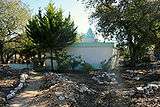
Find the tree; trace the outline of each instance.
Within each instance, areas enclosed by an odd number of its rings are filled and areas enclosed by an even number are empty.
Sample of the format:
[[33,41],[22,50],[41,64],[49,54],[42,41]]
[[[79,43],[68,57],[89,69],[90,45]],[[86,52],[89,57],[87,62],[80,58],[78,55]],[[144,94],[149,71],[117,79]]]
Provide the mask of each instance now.
[[[15,37],[24,29],[24,25],[25,27],[27,21],[30,17],[28,9],[19,1],[15,0],[13,1],[9,1],[1,0],[0,3],[0,26],[0,43],[1,41],[0,50],[0,54],[2,63],[7,63],[7,60],[5,62],[5,59],[8,59],[14,54],[14,48],[15,48],[13,44]],[[8,56],[7,58],[4,56]]]
[[133,66],[142,59],[148,48],[152,45],[154,45],[157,39],[158,33],[160,29],[159,22],[160,24],[160,19],[157,17],[160,17],[160,7],[159,9],[160,1],[158,0],[153,0],[155,1],[147,0],[119,0],[121,1],[115,0],[82,0],[88,4],[87,6],[96,10],[92,12],[91,18],[92,20],[96,20],[97,24],[97,31],[102,34],[104,38],[110,37],[114,37],[115,36],[119,44],[119,46],[123,47],[127,47],[126,49],[128,50],[129,58],[130,61]]
[[26,28],[26,32],[29,37],[32,38],[33,42],[38,46],[47,50],[50,51],[51,57],[51,67],[53,71],[53,52],[55,55],[56,58],[57,56],[57,51],[60,51],[67,47],[75,42],[76,36],[76,29],[78,29],[74,26],[74,22],[70,20],[72,19],[71,18],[70,14],[66,19],[63,15],[62,9],[56,9],[52,3],[49,3],[49,4],[45,13],[43,15],[40,9],[39,12],[40,13],[30,20]]
[[18,39],[17,37],[17,42],[15,44],[16,46],[15,51],[16,49],[16,53],[20,55],[20,57],[24,56],[25,58],[25,60],[29,60],[30,58],[35,56],[37,52],[37,49],[35,44],[27,37],[25,33],[22,33],[20,37]]

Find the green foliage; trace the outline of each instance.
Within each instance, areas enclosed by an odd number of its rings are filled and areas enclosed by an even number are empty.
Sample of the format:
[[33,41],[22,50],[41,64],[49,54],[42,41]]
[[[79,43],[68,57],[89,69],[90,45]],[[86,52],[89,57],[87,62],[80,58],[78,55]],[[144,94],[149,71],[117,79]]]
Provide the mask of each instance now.
[[86,73],[90,73],[93,69],[94,71],[94,69],[91,64],[87,63],[80,64],[82,65],[82,70],[86,72]]
[[62,51],[64,52],[60,52],[58,55],[58,59],[56,59],[58,62],[58,70],[81,70],[88,73],[93,70],[94,70],[94,69],[91,64],[87,63],[85,63],[85,61],[79,56],[80,57],[76,57],[69,55],[67,55],[66,51]]
[[66,54],[68,53],[65,51],[61,52],[59,52],[57,56],[59,57],[56,57],[56,60],[58,64],[58,70],[71,70],[71,56]]
[[26,60],[36,55],[37,53],[37,49],[34,43],[27,37],[25,33],[21,34],[21,35],[17,41],[19,43],[16,43],[16,51],[20,56],[24,56]]
[[74,26],[74,22],[72,20],[71,22],[71,18],[70,14],[67,18],[63,17],[63,13],[61,7],[60,9],[56,9],[52,3],[49,3],[49,4],[45,13],[43,15],[40,9],[38,14],[39,15],[37,15],[31,19],[27,25],[26,30],[27,35],[31,38],[34,43],[41,48],[43,48],[49,51],[50,51],[51,55],[51,64],[53,70],[53,55],[52,53],[57,51],[61,51],[62,50],[70,45],[75,42],[76,36],[76,29],[78,29]]
[[25,7],[21,2],[16,0],[12,1],[8,1],[2,0],[0,2],[0,34],[0,55],[2,63],[7,63],[10,58],[12,57],[16,50],[15,51],[15,46],[16,38],[19,34],[24,29],[24,25],[25,27],[27,21],[30,17],[28,8]]
[[103,71],[107,71],[111,69],[111,67],[112,63],[109,61],[105,61],[107,60],[101,62],[101,67]]
[[97,24],[97,31],[102,34],[104,38],[111,37],[115,37],[121,47],[126,47],[129,57],[128,61],[129,60],[131,61],[131,65],[135,65],[138,61],[142,59],[142,57],[148,52],[147,48],[155,44],[160,40],[156,38],[159,36],[160,26],[160,18],[159,20],[160,14],[160,7],[159,9],[160,1],[158,0],[153,0],[155,1],[147,0],[120,0],[118,3],[117,0],[82,0],[82,1],[86,2],[87,6],[96,10],[92,12],[91,18],[92,20],[96,20]]
[[43,16],[40,9],[39,12],[39,14],[37,15],[29,21],[29,23],[26,28],[27,35],[32,38],[33,42],[39,45],[42,47],[49,49],[60,50],[64,48],[69,45],[70,45],[75,41],[76,33],[76,27],[75,29],[74,24],[71,20],[70,15],[66,18],[64,18],[62,14],[62,10],[61,9],[57,9],[57,11],[51,2],[48,6],[48,7],[45,14]]
[[82,58],[79,56],[80,57],[76,57],[69,55],[68,56],[66,51],[61,51],[63,52],[59,52],[58,55],[57,59],[56,59],[58,63],[58,70],[74,70],[79,66],[83,63],[81,62],[84,62]]

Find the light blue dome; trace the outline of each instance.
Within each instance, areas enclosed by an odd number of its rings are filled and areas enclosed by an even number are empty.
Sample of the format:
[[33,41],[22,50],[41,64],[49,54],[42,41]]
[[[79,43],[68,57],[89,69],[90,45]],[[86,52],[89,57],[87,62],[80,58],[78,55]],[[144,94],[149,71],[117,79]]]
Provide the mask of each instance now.
[[85,39],[89,38],[93,38],[94,39],[95,38],[95,34],[93,32],[91,28],[89,28],[86,34],[83,35],[83,38],[87,38]]

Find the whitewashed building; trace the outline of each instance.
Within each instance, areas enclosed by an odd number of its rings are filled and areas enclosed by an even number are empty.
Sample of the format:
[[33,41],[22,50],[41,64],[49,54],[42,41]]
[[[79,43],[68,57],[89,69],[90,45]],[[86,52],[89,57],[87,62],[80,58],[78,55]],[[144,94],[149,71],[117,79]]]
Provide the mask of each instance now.
[[[98,42],[98,41],[91,29],[90,27],[88,31],[88,32],[82,36],[82,39],[80,43],[76,43],[70,46],[67,50],[68,54],[74,56],[81,56],[85,61],[85,62],[90,64],[96,69],[102,68],[101,67],[101,62],[105,60],[107,61],[113,56],[115,52],[114,47],[114,43],[112,42]],[[47,60],[46,63],[47,66],[50,66],[50,60]],[[55,67],[56,69],[56,63],[54,63]]]

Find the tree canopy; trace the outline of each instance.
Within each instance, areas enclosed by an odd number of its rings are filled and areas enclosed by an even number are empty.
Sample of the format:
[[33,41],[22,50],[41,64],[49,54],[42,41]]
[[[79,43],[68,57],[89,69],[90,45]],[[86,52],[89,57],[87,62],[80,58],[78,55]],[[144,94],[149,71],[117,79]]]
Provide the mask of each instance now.
[[104,38],[111,37],[116,37],[117,40],[119,44],[119,46],[123,47],[127,47],[128,52],[129,56],[129,60],[131,61],[133,65],[140,60],[141,60],[144,55],[147,51],[148,48],[152,45],[156,44],[157,38],[159,36],[160,24],[160,18],[159,20],[160,14],[160,1],[158,0],[153,0],[155,1],[149,0],[119,0],[121,1],[115,0],[83,0],[87,5],[89,7],[94,9],[93,14],[92,12],[91,18],[92,20],[96,20],[97,24],[97,31],[102,34]]
[[[26,30],[27,35],[32,39],[34,43],[38,45],[38,46],[47,50],[51,52],[51,59],[52,61],[53,54],[52,56],[52,52],[56,53],[56,51],[59,51],[67,47],[73,43],[75,42],[76,38],[76,28],[73,21],[71,20],[71,16],[65,17],[64,18],[62,10],[61,8],[57,9],[55,8],[53,3],[49,3],[48,7],[47,8],[45,13],[43,15],[41,10],[39,10],[39,12],[36,16],[31,19],[27,25]],[[52,68],[53,68],[53,62],[51,61]]]
[[24,30],[25,26],[27,22],[30,17],[28,8],[20,1],[16,0],[12,1],[1,0],[0,3],[0,26],[1,24],[0,29],[0,54],[2,63],[6,63],[8,62],[3,60],[6,59],[6,55],[7,56],[11,57],[14,53],[15,50],[13,49],[15,48],[13,44],[14,41],[15,43],[15,37]]

